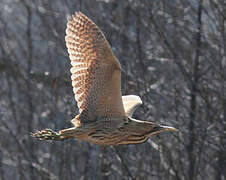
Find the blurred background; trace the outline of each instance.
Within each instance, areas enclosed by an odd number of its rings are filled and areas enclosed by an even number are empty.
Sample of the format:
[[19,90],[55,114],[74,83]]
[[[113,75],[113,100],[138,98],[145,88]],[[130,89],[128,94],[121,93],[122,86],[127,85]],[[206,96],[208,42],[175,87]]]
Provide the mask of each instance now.
[[[38,0],[34,1],[26,0],[0,0],[0,179],[28,180],[32,179],[43,180],[69,180],[73,179],[84,180],[128,180],[203,180],[226,180],[226,27],[226,0],[126,0],[122,1],[116,0]],[[64,41],[67,18],[77,11],[81,11],[89,17],[101,28],[122,65],[122,94],[135,94],[141,97],[143,104],[135,113],[136,118],[173,126],[180,129],[180,133],[165,133],[153,137],[143,144],[112,147],[104,147],[76,140],[69,140],[62,142],[42,142],[30,137],[28,133],[48,127],[57,130],[71,126],[70,121],[78,112],[72,89],[69,70],[71,66]]]

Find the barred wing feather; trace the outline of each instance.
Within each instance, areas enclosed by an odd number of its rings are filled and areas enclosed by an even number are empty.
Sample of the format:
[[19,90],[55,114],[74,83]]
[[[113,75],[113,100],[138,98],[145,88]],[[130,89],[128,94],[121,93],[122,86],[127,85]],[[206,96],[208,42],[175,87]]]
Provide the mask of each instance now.
[[97,116],[101,117],[106,116],[125,116],[125,112],[123,107],[121,93],[121,66],[119,62],[111,50],[110,46],[105,37],[101,31],[90,19],[80,12],[78,12],[69,19],[67,24],[66,35],[65,40],[72,66],[71,70],[72,76],[71,75],[73,89],[79,110],[81,116],[83,114],[86,120],[83,119],[84,122],[93,120]]

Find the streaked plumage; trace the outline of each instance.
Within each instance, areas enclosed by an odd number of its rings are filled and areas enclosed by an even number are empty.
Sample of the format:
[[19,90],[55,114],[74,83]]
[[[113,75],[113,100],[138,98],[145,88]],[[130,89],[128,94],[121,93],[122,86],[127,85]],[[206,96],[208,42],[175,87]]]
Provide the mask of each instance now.
[[45,129],[31,135],[42,140],[62,140],[70,138],[74,138],[102,145],[109,145],[132,144],[145,142],[152,135],[165,131],[178,131],[174,128],[160,125],[146,121],[142,121],[133,119],[132,115],[136,108],[143,103],[139,97],[134,95],[122,96],[121,93],[121,66],[118,60],[114,55],[109,44],[101,30],[87,17],[79,11],[68,20],[65,40],[72,66],[71,71],[72,75],[71,76],[73,89],[79,110],[79,114],[72,120],[74,127],[62,130],[58,133],[49,129]]

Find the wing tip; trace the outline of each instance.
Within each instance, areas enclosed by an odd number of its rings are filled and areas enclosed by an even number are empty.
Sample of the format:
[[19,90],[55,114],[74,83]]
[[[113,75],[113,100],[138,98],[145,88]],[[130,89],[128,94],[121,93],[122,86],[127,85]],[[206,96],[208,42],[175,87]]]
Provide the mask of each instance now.
[[68,21],[75,20],[75,19],[80,17],[81,18],[88,18],[84,13],[80,11],[76,11],[76,12],[67,18]]
[[122,99],[132,100],[138,102],[136,103],[142,104],[142,101],[140,97],[136,95],[126,95],[122,96]]

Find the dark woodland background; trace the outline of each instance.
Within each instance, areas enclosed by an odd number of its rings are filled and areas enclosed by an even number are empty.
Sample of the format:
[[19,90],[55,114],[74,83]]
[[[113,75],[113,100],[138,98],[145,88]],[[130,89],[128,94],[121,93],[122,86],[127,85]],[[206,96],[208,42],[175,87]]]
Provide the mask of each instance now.
[[[0,179],[29,180],[69,180],[73,179],[84,180],[94,179],[101,180],[129,179],[138,180],[214,180],[226,180],[226,26],[226,0],[95,0],[1,0],[0,5]],[[170,125],[180,128],[180,133],[166,133],[152,137],[144,144],[113,147],[104,147],[74,140],[69,140],[62,142],[42,142],[30,137],[28,133],[47,127],[57,130],[71,126],[70,121],[78,112],[72,89],[69,70],[71,66],[64,41],[67,17],[79,10],[92,19],[102,30],[111,44],[112,48],[122,65],[122,94],[136,94],[142,98],[143,104],[135,113],[136,118],[153,121],[166,125]]]

